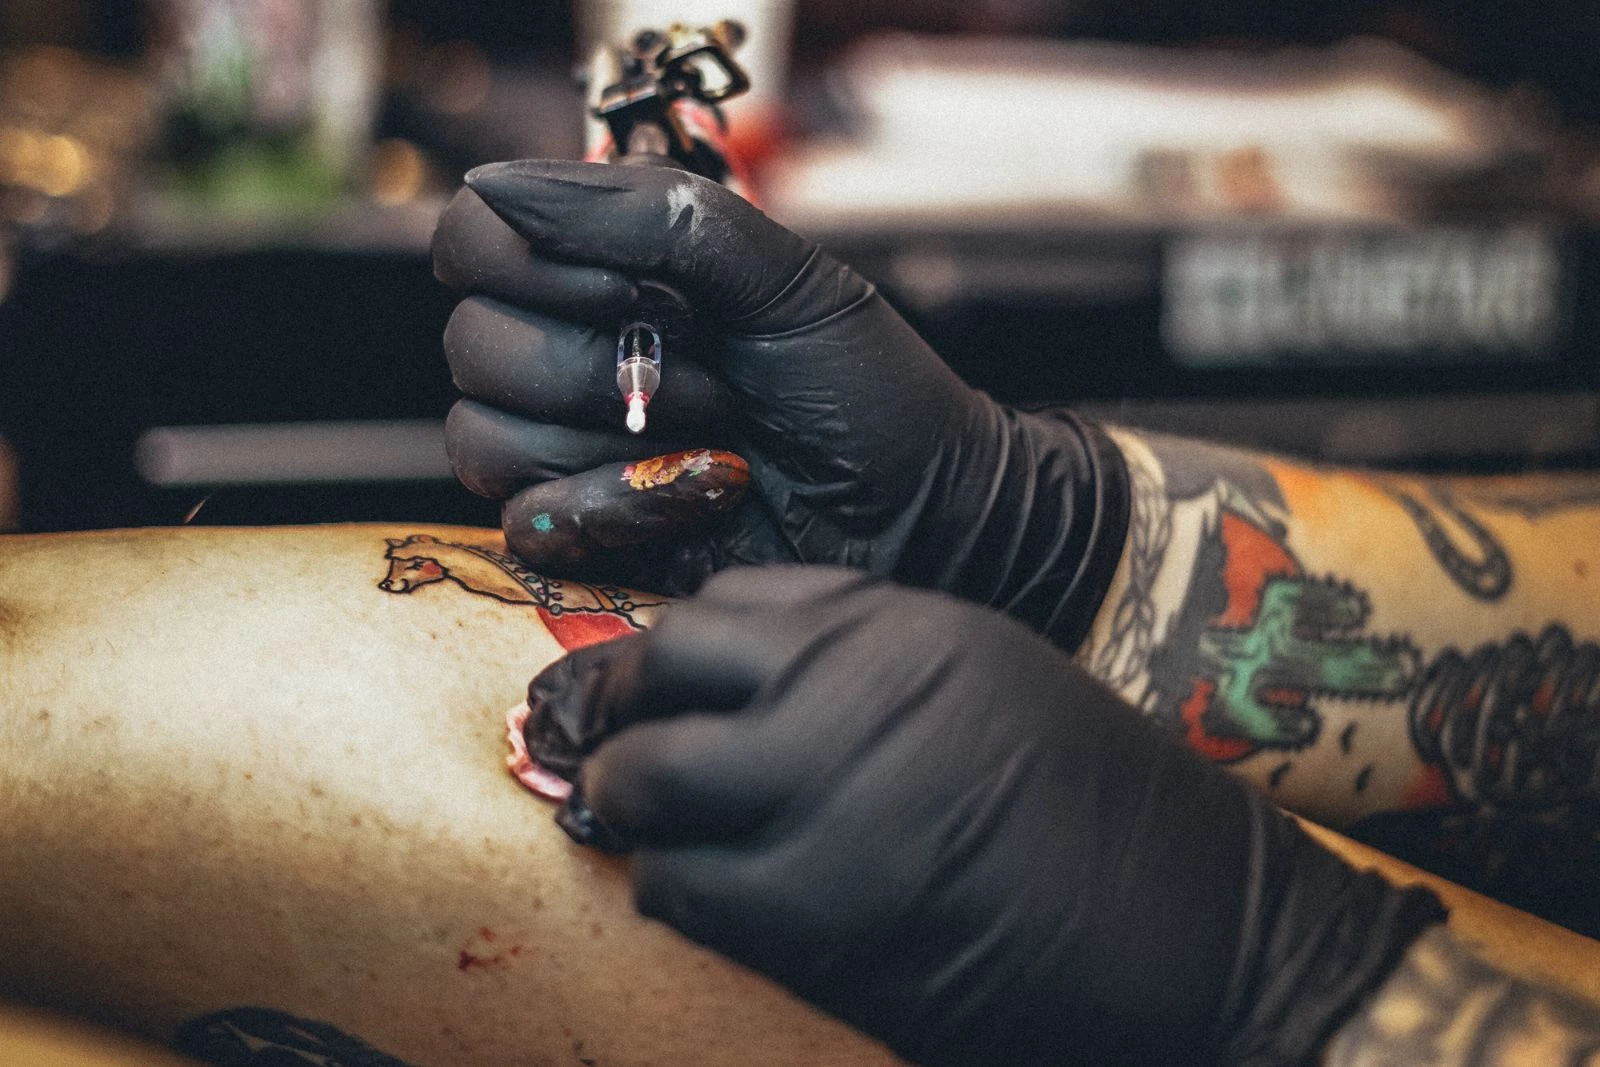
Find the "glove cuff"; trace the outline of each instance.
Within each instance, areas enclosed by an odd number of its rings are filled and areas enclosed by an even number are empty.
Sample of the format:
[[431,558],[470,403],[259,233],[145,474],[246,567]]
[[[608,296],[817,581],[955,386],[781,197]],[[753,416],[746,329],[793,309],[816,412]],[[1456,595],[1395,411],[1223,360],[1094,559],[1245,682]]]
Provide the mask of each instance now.
[[938,477],[944,487],[918,536],[920,544],[910,558],[943,559],[943,566],[929,574],[911,576],[913,584],[929,585],[1000,610],[1027,624],[1071,655],[1085,638],[1117,572],[1129,526],[1130,492],[1126,463],[1120,449],[1102,429],[1061,408],[1027,412],[987,402],[977,409],[975,423],[957,434],[967,445]]
[[1285,815],[1258,799],[1255,805],[1254,859],[1236,972],[1222,1010],[1216,1043],[1222,1063],[1252,1066],[1314,1064],[1329,1039],[1393,971],[1413,942],[1430,927],[1445,920],[1446,912],[1433,892],[1420,888],[1399,889],[1372,872],[1359,872],[1319,846]]
[[[1090,501],[1083,518],[1085,542],[1078,565],[1053,607],[1047,603],[1038,604],[1039,613],[1045,616],[1037,628],[1059,648],[1074,654],[1087,635],[1113,581],[1122,556],[1130,522],[1131,500],[1130,482],[1125,458],[1116,443],[1096,424],[1083,420],[1069,411],[1058,411],[1047,416],[1079,435],[1089,474],[1085,495]],[[1025,601],[1019,605],[1019,614],[1028,619],[1033,612],[1033,605]]]

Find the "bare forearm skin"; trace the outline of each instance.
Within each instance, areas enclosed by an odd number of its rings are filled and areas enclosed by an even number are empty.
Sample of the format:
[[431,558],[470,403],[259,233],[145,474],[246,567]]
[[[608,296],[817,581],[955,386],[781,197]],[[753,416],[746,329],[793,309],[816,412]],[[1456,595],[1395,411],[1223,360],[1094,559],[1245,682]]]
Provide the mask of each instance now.
[[888,1053],[770,985],[635,914],[623,864],[570,844],[552,822],[550,809],[505,773],[505,712],[561,648],[534,609],[445,580],[378,587],[388,574],[428,571],[443,542],[494,543],[485,531],[426,529],[439,543],[402,546],[418,527],[163,531],[0,539],[0,993],[82,1013],[165,1041],[194,1019],[248,1005],[330,1025],[410,1064],[643,1063],[889,1064]]
[[1117,577],[1079,658],[1148,714],[1181,731],[1195,748],[1256,784],[1286,808],[1338,827],[1376,813],[1452,809],[1478,816],[1554,819],[1600,800],[1600,478],[1442,480],[1322,468],[1248,452],[1118,430],[1113,435],[1127,457],[1134,489],[1130,537]]

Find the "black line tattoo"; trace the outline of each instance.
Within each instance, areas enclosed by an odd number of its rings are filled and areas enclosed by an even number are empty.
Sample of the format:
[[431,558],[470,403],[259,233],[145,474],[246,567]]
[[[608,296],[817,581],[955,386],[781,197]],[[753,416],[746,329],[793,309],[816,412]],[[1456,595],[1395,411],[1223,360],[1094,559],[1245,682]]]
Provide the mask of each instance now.
[[1462,803],[1510,812],[1542,812],[1579,801],[1600,801],[1600,647],[1591,642],[1576,643],[1566,627],[1550,623],[1534,640],[1519,631],[1502,643],[1483,644],[1467,656],[1452,648],[1443,649],[1426,668],[1411,701],[1408,725],[1419,757],[1444,771],[1453,794]]
[[1578,508],[1600,506],[1600,480],[1588,475],[1567,473],[1542,473],[1534,476],[1520,476],[1517,484],[1509,485],[1497,481],[1461,480],[1452,484],[1451,489],[1459,498],[1489,510],[1510,511],[1529,519],[1536,520],[1556,512]]
[[[1474,599],[1489,602],[1501,599],[1511,587],[1513,576],[1512,566],[1504,549],[1489,531],[1461,507],[1451,492],[1441,485],[1428,489],[1428,502],[1396,486],[1380,482],[1385,491],[1404,509],[1420,532],[1430,552],[1456,585]],[[1466,550],[1455,541],[1441,515],[1464,532],[1473,544]]]

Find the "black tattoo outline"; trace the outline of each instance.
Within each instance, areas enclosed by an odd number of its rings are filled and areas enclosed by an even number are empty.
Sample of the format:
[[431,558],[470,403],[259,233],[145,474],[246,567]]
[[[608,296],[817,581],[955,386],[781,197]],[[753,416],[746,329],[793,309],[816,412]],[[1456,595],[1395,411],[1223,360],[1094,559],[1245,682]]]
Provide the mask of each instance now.
[[1600,506],[1600,480],[1556,473],[1547,473],[1539,476],[1540,480],[1512,487],[1498,487],[1468,482],[1456,482],[1450,487],[1458,497],[1485,509],[1512,512],[1531,520],[1538,520],[1556,512],[1585,507]]
[[1576,641],[1564,626],[1551,622],[1534,639],[1519,630],[1503,642],[1481,644],[1467,656],[1451,646],[1439,651],[1423,672],[1411,698],[1408,719],[1413,746],[1424,763],[1441,769],[1457,803],[1509,813],[1535,813],[1556,810],[1576,802],[1600,802],[1600,644]]
[[[1416,526],[1431,554],[1458,588],[1476,600],[1494,602],[1504,597],[1512,585],[1513,570],[1509,557],[1494,535],[1459,505],[1453,493],[1444,486],[1431,486],[1427,491],[1431,504],[1394,485],[1380,482],[1382,489],[1401,507]],[[1435,508],[1464,530],[1472,541],[1478,555],[1476,559],[1458,545],[1435,513]]]
[[619,586],[591,584],[548,577],[533,571],[511,556],[478,545],[441,540],[429,534],[416,534],[403,538],[386,538],[388,573],[377,584],[380,589],[391,594],[408,594],[430,585],[448,581],[473,594],[489,597],[507,604],[533,607],[557,642],[568,650],[645,629],[636,612],[666,605],[666,598],[647,598]]

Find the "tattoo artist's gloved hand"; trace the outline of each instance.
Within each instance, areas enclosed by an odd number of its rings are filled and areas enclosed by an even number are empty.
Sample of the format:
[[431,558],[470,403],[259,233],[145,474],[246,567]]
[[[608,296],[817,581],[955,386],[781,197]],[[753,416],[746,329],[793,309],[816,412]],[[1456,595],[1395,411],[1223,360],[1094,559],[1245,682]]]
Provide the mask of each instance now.
[[[962,383],[871,286],[859,276],[720,185],[674,169],[525,160],[478,168],[442,218],[434,246],[436,274],[468,295],[451,319],[444,343],[456,382],[467,396],[451,413],[447,438],[456,471],[469,488],[508,501],[502,517],[512,550],[540,568],[559,572],[570,561],[543,547],[553,520],[610,506],[623,463],[691,447],[729,448],[749,460],[753,489],[743,506],[712,527],[665,544],[582,561],[583,574],[668,593],[689,591],[722,566],[742,561],[845,564],[1000,607],[1071,648],[1087,628],[1115,566],[1126,521],[1125,474],[1113,444],[1066,413],[1026,414],[1000,405]],[[697,314],[697,343],[668,353],[644,438],[627,434],[615,381],[617,332],[635,298],[638,277],[661,281],[685,293]]]
[[669,609],[654,632],[579,651],[543,672],[530,686],[529,747],[549,765],[577,778],[576,802],[562,823],[580,839],[631,849],[638,908],[708,946],[758,970],[921,1064],[1304,1063],[1440,911],[1431,894],[1399,891],[1329,855],[1264,800],[1154,727],[1025,627],[974,605],[840,568],[736,568],[712,578],[696,598]]

